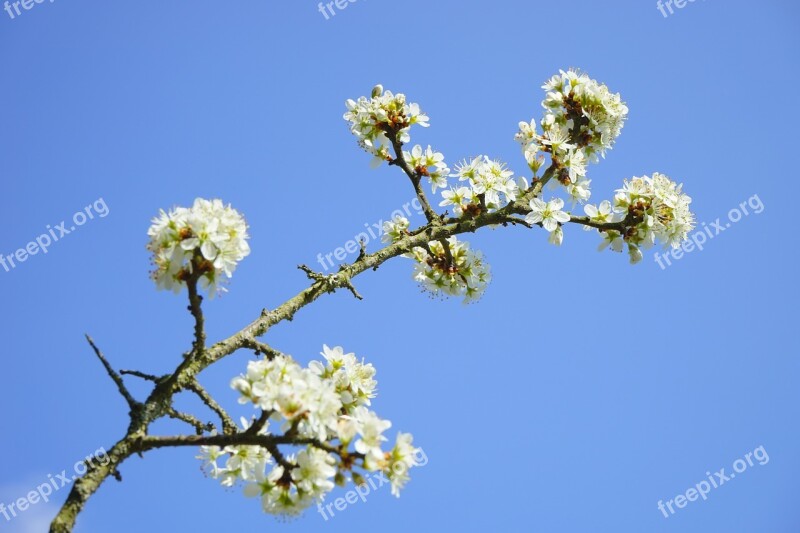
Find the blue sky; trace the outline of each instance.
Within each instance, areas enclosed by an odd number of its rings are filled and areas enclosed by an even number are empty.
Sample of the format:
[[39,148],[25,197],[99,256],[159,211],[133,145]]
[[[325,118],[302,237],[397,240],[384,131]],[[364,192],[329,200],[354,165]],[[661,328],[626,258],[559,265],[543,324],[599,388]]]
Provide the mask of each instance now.
[[[201,531],[252,528],[288,531],[466,531],[795,532],[800,526],[796,497],[800,485],[797,309],[798,283],[792,210],[799,191],[791,164],[797,125],[798,7],[790,1],[696,1],[664,18],[653,1],[495,2],[358,1],[326,20],[312,0],[256,2],[58,2],[36,4],[13,19],[0,11],[3,103],[0,107],[1,253],[7,256],[101,198],[108,211],[1,276],[0,501],[8,504],[100,447],[109,447],[124,433],[126,408],[82,338],[89,332],[116,367],[163,373],[173,368],[190,343],[191,324],[183,298],[154,290],[145,247],[148,222],[159,208],[189,204],[197,196],[222,198],[247,215],[253,252],[239,267],[227,295],[206,305],[209,339],[224,338],[307,285],[296,265],[331,251],[413,198],[407,180],[394,169],[371,170],[341,118],[344,100],[366,94],[379,82],[421,104],[433,124],[413,137],[442,151],[450,163],[481,152],[503,159],[520,173],[526,165],[513,138],[518,122],[540,116],[541,84],[560,68],[578,67],[622,94],[631,111],[623,133],[605,161],[590,168],[595,199],[609,198],[624,178],[660,171],[685,184],[699,221],[712,223],[755,195],[763,206],[663,271],[649,253],[633,268],[624,256],[596,252],[597,236],[569,226],[562,248],[550,246],[544,232],[510,228],[469,236],[493,266],[494,281],[476,306],[428,299],[410,280],[411,263],[400,258],[357,279],[363,303],[345,293],[326,296],[265,338],[306,364],[324,344],[341,345],[376,364],[381,394],[373,406],[399,430],[410,431],[429,457],[398,501],[384,488],[326,522],[316,511],[285,525],[262,513],[259,504],[204,478],[191,450],[167,450],[132,459],[122,467],[123,483],[109,481],[88,505],[76,532]],[[761,446],[770,458],[665,519],[658,506]],[[0,517],[0,533],[42,532],[68,491],[64,488],[51,504],[37,504],[10,522]],[[247,363],[242,353],[203,373],[202,382],[240,415],[228,383]],[[164,422],[153,430],[173,433],[177,428]],[[140,398],[148,387],[129,383]]]

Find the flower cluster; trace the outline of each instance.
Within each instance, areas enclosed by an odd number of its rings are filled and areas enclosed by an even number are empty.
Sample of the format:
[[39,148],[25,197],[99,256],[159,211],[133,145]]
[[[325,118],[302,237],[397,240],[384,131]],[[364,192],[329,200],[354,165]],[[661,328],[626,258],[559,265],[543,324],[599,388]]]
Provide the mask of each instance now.
[[348,99],[346,103],[347,111],[342,117],[350,123],[350,130],[357,138],[360,146],[375,157],[373,161],[373,166],[378,166],[384,161],[388,161],[392,159],[388,148],[390,143],[386,133],[396,134],[399,143],[406,143],[410,141],[409,129],[414,124],[424,127],[428,126],[428,116],[421,112],[419,105],[415,103],[407,103],[405,95],[399,93],[395,95],[390,91],[384,91],[382,86],[378,85],[373,89],[371,98],[361,97],[357,100]]
[[434,295],[463,296],[464,303],[470,303],[480,298],[491,280],[490,267],[484,261],[480,252],[471,250],[467,242],[459,241],[454,235],[445,240],[429,242],[426,248],[416,247],[406,257],[413,258],[416,262],[413,277],[423,288]]
[[695,226],[694,216],[690,209],[691,198],[681,191],[682,187],[663,174],[654,173],[652,177],[634,177],[629,181],[625,179],[623,188],[617,190],[613,203],[604,200],[599,206],[588,204],[583,209],[591,222],[597,224],[620,224],[623,229],[600,229],[603,239],[599,249],[609,248],[620,253],[627,243],[631,263],[636,263],[642,259],[641,249],[650,248],[656,241],[660,241],[667,247],[677,248]]
[[521,145],[527,162],[535,176],[544,163],[545,153],[549,155],[557,170],[557,181],[563,185],[574,202],[584,202],[590,198],[590,181],[586,177],[587,162],[596,160],[612,147],[622,128],[628,111],[619,94],[614,94],[604,85],[575,70],[570,69],[554,76],[543,85],[547,95],[542,103],[546,113],[541,121],[542,134],[538,134],[536,121],[521,122],[515,138]]
[[[463,296],[463,303],[470,303],[480,298],[491,280],[490,267],[483,259],[481,252],[470,249],[469,243],[459,240],[454,235],[447,239],[428,242],[425,247],[414,247],[411,253],[403,255],[416,261],[413,278],[425,290],[436,296]],[[408,235],[409,220],[404,217],[399,216],[393,220],[384,223],[384,242],[394,242]]]
[[191,276],[197,276],[202,288],[207,289],[212,296],[216,291],[223,275],[229,279],[239,262],[250,253],[246,221],[234,208],[224,205],[220,199],[208,200],[197,198],[191,208],[178,207],[166,212],[162,210],[153,220],[148,232],[150,239],[147,248],[152,254],[153,269],[151,276],[159,288],[179,292]]
[[458,177],[461,182],[466,181],[469,187],[460,186],[452,188],[442,193],[443,199],[439,205],[444,207],[452,205],[455,216],[474,216],[483,212],[499,209],[516,199],[521,188],[527,188],[527,184],[523,178],[518,182],[513,179],[513,173],[503,162],[492,160],[487,156],[482,155],[458,164],[452,177]]
[[[624,215],[628,229],[622,237],[629,247],[641,247],[648,248],[658,240],[668,247],[677,248],[695,226],[694,216],[690,209],[691,198],[681,191],[682,187],[663,174],[654,173],[652,178],[646,176],[633,178],[624,182],[623,188],[618,190],[614,199],[614,209]],[[631,251],[633,261],[637,253]]]
[[444,161],[444,155],[439,152],[434,152],[430,145],[424,151],[420,145],[415,145],[411,152],[403,152],[404,158],[411,168],[421,176],[427,177],[432,186],[434,194],[438,188],[446,187],[447,183],[447,178],[450,170]]
[[[288,356],[280,355],[270,359],[251,361],[245,374],[233,379],[231,385],[240,395],[239,403],[253,405],[272,421],[279,424],[283,435],[290,435],[301,441],[313,441],[295,454],[285,456],[277,448],[245,445],[203,447],[201,456],[209,475],[228,487],[243,482],[246,495],[260,497],[265,512],[280,515],[297,515],[333,489],[335,482],[359,478],[359,474],[351,472],[358,462],[365,471],[382,471],[391,482],[393,494],[397,495],[408,480],[408,470],[417,464],[418,449],[413,447],[411,434],[399,433],[395,445],[386,452],[382,448],[387,439],[383,434],[392,424],[367,408],[376,394],[375,368],[371,365],[358,361],[353,353],[345,353],[341,347],[323,346],[324,361],[313,361],[306,367],[302,367]],[[260,435],[271,436],[267,423],[258,428],[243,420],[244,432],[252,432],[257,429]]]
[[383,231],[382,242],[394,242],[408,235],[408,231],[410,226],[410,223],[408,219],[402,216],[397,216],[393,220],[384,222],[383,227]]

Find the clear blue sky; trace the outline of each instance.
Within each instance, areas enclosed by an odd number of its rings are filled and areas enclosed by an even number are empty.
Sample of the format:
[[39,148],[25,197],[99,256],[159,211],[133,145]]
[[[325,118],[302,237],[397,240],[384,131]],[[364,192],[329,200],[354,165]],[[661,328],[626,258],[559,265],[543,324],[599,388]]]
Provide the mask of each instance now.
[[[429,457],[398,501],[385,488],[326,522],[315,511],[286,525],[262,514],[259,504],[202,477],[193,450],[162,451],[122,466],[123,483],[107,482],[79,520],[78,532],[199,531],[422,531],[795,532],[800,530],[800,429],[795,215],[798,184],[792,158],[797,151],[798,7],[792,1],[695,1],[665,18],[652,1],[488,2],[360,0],[326,21],[313,0],[222,2],[58,2],[37,4],[14,19],[0,10],[2,101],[0,107],[1,253],[8,255],[101,197],[110,210],[0,277],[0,403],[2,410],[0,501],[7,504],[102,446],[108,448],[124,433],[126,408],[82,337],[89,332],[116,366],[160,373],[173,369],[191,339],[185,300],[156,290],[147,275],[146,230],[158,208],[190,203],[196,196],[221,197],[247,215],[253,252],[239,267],[227,296],[207,304],[209,337],[223,338],[307,285],[296,264],[313,262],[412,198],[412,190],[395,168],[372,171],[341,118],[344,99],[366,94],[377,81],[423,105],[433,124],[414,139],[443,151],[450,163],[479,152],[504,159],[520,173],[526,166],[513,139],[518,121],[540,116],[541,83],[560,68],[579,67],[624,96],[631,110],[624,131],[605,161],[590,168],[595,198],[609,197],[623,178],[660,171],[685,184],[699,221],[712,222],[755,194],[765,206],[663,271],[649,252],[636,268],[623,256],[595,252],[598,237],[569,226],[562,249],[548,245],[543,231],[485,231],[471,238],[492,264],[495,281],[477,306],[428,299],[410,281],[411,263],[399,259],[357,279],[363,303],[345,293],[328,296],[269,333],[267,341],[307,363],[324,344],[341,345],[376,364],[381,394],[373,406],[399,429],[412,432]],[[665,520],[656,502],[671,499],[763,444],[770,457]],[[202,374],[203,381],[238,414],[229,380],[247,364],[243,353]],[[42,532],[58,504],[38,504],[8,524],[0,515],[0,533]],[[148,388],[130,383],[141,398]]]

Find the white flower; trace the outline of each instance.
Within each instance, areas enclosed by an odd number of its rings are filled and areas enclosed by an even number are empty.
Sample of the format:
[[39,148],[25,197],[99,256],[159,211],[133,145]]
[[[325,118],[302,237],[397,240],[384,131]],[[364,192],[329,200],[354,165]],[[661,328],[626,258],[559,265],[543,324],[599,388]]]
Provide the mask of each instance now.
[[552,153],[557,154],[562,154],[566,155],[570,150],[574,150],[576,146],[569,142],[569,130],[565,127],[555,124],[545,131],[545,135],[542,139],[542,144],[550,146]]
[[[444,201],[439,205],[460,205],[455,210],[456,216],[462,216],[467,204],[480,206],[480,195],[482,195],[485,208],[478,209],[492,211],[503,207],[515,200],[519,192],[518,184],[513,178],[513,173],[502,161],[492,160],[483,154],[468,161],[462,161],[456,165],[455,172],[451,176],[458,177],[460,181],[467,181],[470,187],[467,191],[472,194],[468,194],[461,188],[443,192]],[[450,200],[454,190],[463,198],[469,197],[469,202],[454,202]]]
[[171,290],[177,293],[186,285],[186,280],[193,274],[199,275],[200,286],[207,289],[213,297],[222,278],[230,279],[238,263],[250,253],[246,221],[236,210],[223,204],[221,200],[206,200],[198,197],[191,208],[177,207],[168,212],[163,211],[153,220],[148,232],[150,240],[146,248],[153,254],[152,261],[155,267],[151,274],[158,288]]
[[387,477],[391,483],[391,491],[394,496],[399,497],[400,491],[410,479],[409,470],[418,464],[416,456],[420,450],[412,445],[413,438],[412,435],[405,433],[398,433],[395,445],[391,451],[387,455],[386,464],[384,468]]
[[606,150],[610,149],[622,129],[628,111],[619,94],[612,94],[606,86],[575,70],[563,71],[549,79],[542,87],[546,92],[542,105],[545,114],[539,122],[541,133],[537,133],[537,121],[520,122],[518,131],[515,135],[515,140],[520,143],[525,158],[535,177],[545,161],[544,153],[549,153],[551,162],[566,170],[569,181],[561,181],[575,201],[582,202],[589,198],[588,180],[584,181],[587,162],[598,160],[598,155],[604,156]]
[[446,187],[448,177],[450,170],[444,161],[444,155],[439,152],[435,152],[430,145],[424,151],[421,145],[415,145],[411,152],[403,152],[404,158],[411,167],[413,169],[427,177],[432,186],[434,194],[438,188]]
[[383,227],[383,231],[382,242],[395,242],[407,235],[410,224],[409,219],[399,215],[393,220],[384,222]]
[[444,207],[452,205],[454,206],[454,212],[456,216],[462,216],[463,212],[463,207],[465,204],[472,203],[473,197],[472,191],[466,186],[443,191],[442,194],[443,199],[438,206]]
[[[408,468],[417,465],[411,435],[400,433],[392,451],[383,451],[382,446],[387,440],[383,433],[393,425],[366,408],[376,393],[375,369],[341,347],[322,346],[323,361],[312,361],[307,368],[301,367],[291,357],[284,355],[249,362],[246,373],[233,379],[230,385],[241,394],[240,403],[250,404],[262,414],[270,412],[270,421],[279,422],[285,437],[290,435],[304,443],[313,442],[293,455],[271,448],[247,445],[202,447],[198,458],[202,459],[204,469],[224,486],[230,487],[243,482],[245,495],[260,498],[264,511],[273,515],[296,516],[333,490],[335,479],[359,478],[354,468],[359,467],[366,471],[383,471],[388,477],[395,495],[408,480]],[[243,418],[241,433],[253,432],[251,423]],[[259,435],[271,435],[266,424],[259,431]],[[289,438],[284,444],[293,444]]]
[[370,467],[379,463],[383,457],[383,453],[381,449],[382,443],[388,439],[381,434],[392,425],[390,421],[381,419],[377,414],[372,411],[367,410],[365,406],[359,406],[353,412],[353,417],[356,421],[357,425],[357,432],[360,438],[355,443],[355,450],[360,453],[366,456],[366,464],[368,469],[374,469]]
[[374,379],[376,371],[373,365],[358,361],[353,353],[344,353],[342,347],[338,346],[332,349],[324,345],[322,354],[327,362],[327,366],[315,361],[310,364],[311,371],[323,378],[333,381],[336,391],[340,396],[340,400],[344,408],[348,410],[361,405],[370,405],[370,399],[374,397],[377,383]]
[[563,243],[563,230],[561,226],[557,226],[556,229],[549,234],[548,242],[554,245],[559,246]]
[[315,495],[319,496],[335,488],[332,479],[336,473],[334,466],[337,463],[332,455],[324,451],[310,446],[299,452],[296,459],[297,467],[292,470],[292,477],[298,489],[310,495]]
[[631,264],[635,264],[642,260],[643,255],[639,248],[635,245],[629,243],[628,247],[630,262]]
[[667,247],[677,248],[695,226],[694,216],[690,209],[691,198],[681,191],[682,186],[677,184],[666,176],[655,172],[652,178],[646,176],[633,178],[629,181],[625,181],[623,187],[617,191],[614,201],[615,210],[620,213],[622,219],[629,217],[636,222],[636,232],[626,237],[626,241],[635,245],[650,246],[658,239]]
[[402,144],[410,141],[409,128],[415,124],[424,127],[428,126],[428,116],[421,112],[419,105],[415,103],[407,103],[405,95],[392,93],[376,86],[371,98],[361,97],[357,100],[350,99],[346,101],[347,112],[342,116],[350,125],[350,130],[356,137],[360,146],[374,156],[373,162],[376,166],[385,161],[391,159],[388,150],[389,140],[385,132],[390,129],[397,131],[397,138]]
[[591,180],[580,178],[576,181],[574,181],[567,186],[567,192],[569,193],[573,203],[578,202],[582,203],[589,199],[591,195],[590,186]]
[[472,251],[467,243],[452,236],[446,240],[449,250],[449,254],[442,241],[430,241],[426,249],[419,247],[413,248],[412,253],[404,255],[416,261],[413,277],[423,288],[434,295],[463,296],[463,303],[469,303],[480,298],[491,279],[489,265],[483,261],[481,253]]
[[[607,200],[603,200],[598,206],[591,204],[586,204],[584,207],[584,211],[591,221],[598,224],[606,224],[616,222],[622,219],[613,211],[611,203]],[[586,232],[595,229],[590,226],[585,226],[583,228]]]
[[572,69],[552,78],[542,86],[548,94],[542,104],[547,113],[547,120],[543,121],[543,126],[547,126],[550,131],[557,125],[571,129],[574,125],[574,119],[569,112],[577,110],[588,123],[581,126],[579,137],[583,137],[587,156],[604,155],[605,151],[611,148],[616,138],[620,134],[628,112],[628,108],[621,99],[620,95],[611,93],[607,87],[590,78],[585,74]]
[[565,202],[559,198],[555,198],[546,203],[538,198],[532,198],[529,203],[531,212],[526,215],[525,220],[530,224],[541,224],[543,228],[550,232],[554,231],[559,227],[559,223],[565,223],[570,220],[570,216],[562,210]]
[[601,232],[603,238],[603,242],[598,246],[598,251],[601,251],[610,246],[611,249],[616,252],[622,252],[624,244],[624,240],[618,231],[610,230],[609,231]]

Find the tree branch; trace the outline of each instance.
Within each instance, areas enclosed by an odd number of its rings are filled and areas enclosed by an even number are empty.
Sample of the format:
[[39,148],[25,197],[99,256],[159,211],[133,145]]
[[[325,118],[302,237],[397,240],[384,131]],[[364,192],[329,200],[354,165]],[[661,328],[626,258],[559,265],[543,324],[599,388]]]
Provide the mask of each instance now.
[[204,316],[202,310],[202,305],[203,297],[198,293],[197,286],[201,273],[198,263],[198,258],[193,259],[193,271],[186,281],[190,303],[188,308],[195,320],[194,332],[193,355],[200,355],[205,348],[206,337],[204,327]]
[[169,377],[168,375],[162,376],[157,376],[150,374],[133,370],[120,370],[120,375],[130,375],[144,380],[153,382],[154,383],[158,383],[163,380]]
[[579,217],[571,216],[569,222],[591,227],[595,228],[601,231],[615,230],[624,233],[627,227],[625,221],[606,223],[593,222],[589,217]]
[[262,354],[268,359],[272,359],[279,356],[283,356],[287,355],[278,350],[273,348],[267,344],[254,339],[245,339],[243,345],[244,348],[252,349],[257,355]]
[[171,407],[167,409],[167,413],[170,418],[182,421],[194,427],[197,435],[203,435],[205,431],[212,431],[215,429],[213,423],[204,423],[192,415],[190,414],[180,412]]
[[392,145],[395,157],[389,164],[395,165],[401,168],[409,178],[420,202],[423,211],[429,223],[433,223],[439,220],[439,216],[431,207],[424,192],[421,187],[421,180],[422,176],[416,170],[411,168],[405,159],[402,148],[403,144],[398,139],[398,132],[395,130],[384,132]]
[[237,425],[224,409],[202,386],[196,379],[192,379],[185,386],[186,389],[192,392],[207,406],[218,415],[221,421],[224,434],[236,433],[237,429]]
[[87,333],[85,337],[108,374],[117,386],[118,390],[130,407],[132,413],[138,411],[141,406],[140,402],[136,401],[128,390],[121,376],[113,368],[96,345],[91,337]]

